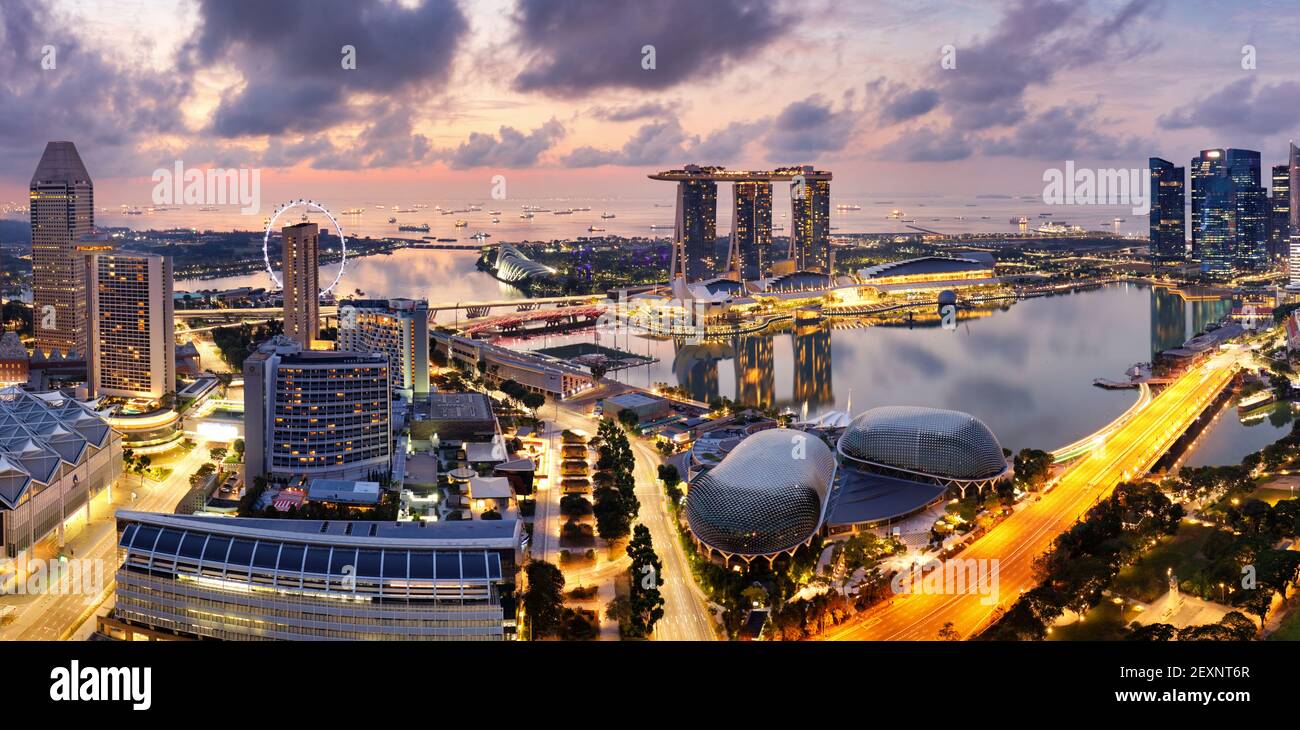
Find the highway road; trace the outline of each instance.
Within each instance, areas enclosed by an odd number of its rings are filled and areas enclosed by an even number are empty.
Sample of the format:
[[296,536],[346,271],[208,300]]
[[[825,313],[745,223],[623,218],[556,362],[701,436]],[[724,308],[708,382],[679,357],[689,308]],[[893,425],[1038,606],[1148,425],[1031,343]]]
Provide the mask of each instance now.
[[[669,511],[666,497],[658,485],[657,467],[662,461],[658,452],[642,439],[629,437],[635,459],[636,495],[641,505],[636,521],[649,527],[655,550],[662,562],[664,571],[661,592],[664,598],[664,617],[657,623],[653,633],[655,640],[682,641],[711,641],[717,638],[704,596],[694,579]],[[566,404],[556,410],[556,421],[561,429],[581,429],[594,436],[598,423],[577,410],[593,399],[593,394],[585,394],[580,401]],[[605,566],[612,565],[621,570],[626,570],[626,559],[615,563],[600,563],[597,571],[579,576],[586,579],[613,577]]]
[[[1095,503],[1108,496],[1117,484],[1143,476],[1232,379],[1241,354],[1227,352],[1218,354],[1170,384],[1149,405],[1105,438],[1101,446],[1069,467],[1041,498],[1022,507],[959,554],[957,559],[998,560],[998,605],[1009,606],[1019,595],[1037,584],[1032,560],[1049,548],[1054,538],[1067,529]],[[982,597],[974,592],[961,595],[911,593],[899,595],[864,612],[858,619],[827,634],[828,640],[935,640],[940,629],[948,622],[965,639],[984,629],[999,606],[983,605]]]

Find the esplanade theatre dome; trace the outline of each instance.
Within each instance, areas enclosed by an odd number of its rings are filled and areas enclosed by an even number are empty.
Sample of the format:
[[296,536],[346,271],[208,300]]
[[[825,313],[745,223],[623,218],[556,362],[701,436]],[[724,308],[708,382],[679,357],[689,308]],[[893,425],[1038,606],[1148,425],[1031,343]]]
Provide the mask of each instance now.
[[838,442],[838,450],[845,458],[866,466],[902,471],[941,481],[961,482],[995,480],[1011,475],[1011,470],[996,437],[983,422],[971,415],[957,411],[907,406],[887,406],[867,410],[852,421]]
[[769,557],[795,549],[806,542],[820,529],[837,464],[833,451],[815,435],[792,429],[776,428],[757,432],[741,441],[717,466],[695,478],[689,486],[686,505],[686,516],[691,532],[708,550],[742,558]]

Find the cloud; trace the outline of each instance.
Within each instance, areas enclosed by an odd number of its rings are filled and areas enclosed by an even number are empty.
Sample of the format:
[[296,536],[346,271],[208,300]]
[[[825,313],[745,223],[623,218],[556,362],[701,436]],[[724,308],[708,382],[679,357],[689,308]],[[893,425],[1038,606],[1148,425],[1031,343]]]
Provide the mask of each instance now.
[[932,126],[923,126],[904,131],[897,139],[881,148],[880,153],[887,159],[924,162],[941,162],[966,159],[972,154],[972,146],[964,133],[954,130],[950,127],[940,130]]
[[[186,75],[202,67],[225,63],[239,69],[243,83],[226,92],[214,114],[210,130],[225,137],[316,132],[364,115],[364,108],[351,105],[357,94],[380,95],[403,93],[408,100],[438,93],[448,79],[455,54],[469,24],[455,0],[424,0],[415,6],[372,0],[200,0],[198,26],[182,50],[177,69]],[[356,49],[356,70],[343,69],[341,48],[348,44]]]
[[540,156],[565,135],[565,127],[559,122],[553,119],[531,132],[525,133],[508,126],[501,126],[497,134],[473,132],[469,138],[454,149],[441,151],[438,156],[446,160],[455,170],[486,166],[510,168],[527,167],[536,164]]
[[724,164],[739,157],[748,143],[770,126],[770,119],[751,122],[733,122],[704,136],[686,134],[676,117],[644,124],[618,149],[602,149],[591,146],[577,147],[559,161],[566,167],[580,168],[607,165],[639,166],[696,161],[702,164]]
[[790,103],[775,118],[764,142],[771,159],[787,159],[791,157],[810,157],[824,152],[844,149],[856,127],[857,115],[850,107],[850,99],[846,98],[843,110],[836,111],[828,100],[818,93],[799,101]]
[[[604,88],[665,89],[688,80],[706,78],[720,74],[735,62],[752,56],[796,25],[799,16],[780,13],[770,0],[658,0],[652,3],[637,0],[520,0],[514,17],[516,44],[521,47],[526,67],[513,79],[516,90],[568,97],[584,96]],[[656,66],[651,71],[642,68],[643,46],[654,45]]]
[[[6,70],[0,77],[0,169],[10,170],[25,183],[48,140],[74,140],[93,177],[147,174],[155,165],[143,161],[137,152],[142,145],[154,146],[160,136],[183,130],[177,101],[189,93],[188,81],[173,74],[157,72],[125,63],[116,63],[84,43],[75,33],[76,24],[50,10],[47,3],[9,0],[0,4],[0,65]],[[55,69],[45,70],[40,67],[46,45],[54,46]]]
[[981,150],[986,154],[1039,159],[1063,159],[1083,158],[1107,160],[1143,158],[1153,143],[1137,136],[1119,136],[1106,134],[1102,130],[1110,126],[1096,116],[1098,104],[1084,105],[1073,104],[1052,107],[1027,119],[1007,134],[983,143]]
[[614,107],[596,107],[591,110],[592,116],[606,121],[617,122],[633,121],[647,118],[668,116],[674,112],[674,106],[658,101],[646,101],[641,103]]
[[1157,122],[1160,127],[1167,129],[1207,128],[1215,131],[1267,135],[1292,130],[1300,123],[1300,83],[1289,81],[1257,86],[1255,77],[1247,77],[1227,84],[1202,98],[1187,104],[1159,117]]

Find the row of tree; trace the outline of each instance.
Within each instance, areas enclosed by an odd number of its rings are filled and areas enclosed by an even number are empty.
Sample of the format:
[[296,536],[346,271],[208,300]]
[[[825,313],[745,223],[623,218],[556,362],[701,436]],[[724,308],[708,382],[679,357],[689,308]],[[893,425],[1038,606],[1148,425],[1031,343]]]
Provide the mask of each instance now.
[[628,536],[631,532],[632,523],[639,510],[639,501],[635,495],[635,460],[626,432],[609,419],[602,419],[597,433],[599,457],[593,477],[594,514],[599,536],[606,541],[614,541]]

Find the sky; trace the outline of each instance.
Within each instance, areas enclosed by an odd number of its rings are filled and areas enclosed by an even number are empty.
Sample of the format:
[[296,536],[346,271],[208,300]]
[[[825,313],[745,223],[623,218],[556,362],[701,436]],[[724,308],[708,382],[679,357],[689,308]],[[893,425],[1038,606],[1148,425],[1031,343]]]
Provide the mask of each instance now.
[[[153,170],[174,165],[258,168],[269,199],[361,190],[462,198],[488,197],[494,176],[503,175],[513,196],[668,196],[665,184],[646,180],[647,173],[693,162],[749,169],[808,163],[835,173],[834,194],[1037,194],[1047,167],[1143,167],[1150,155],[1185,164],[1200,148],[1237,147],[1261,150],[1265,166],[1281,162],[1300,125],[1300,0],[1257,0],[1251,3],[1154,0],[405,0],[3,0],[0,14],[0,201],[20,200],[47,139],[74,140],[96,183],[97,204],[148,204]],[[344,45],[355,48],[356,69],[343,69]],[[646,68],[646,46],[654,48],[654,68]],[[54,69],[41,66],[54,46]]]

